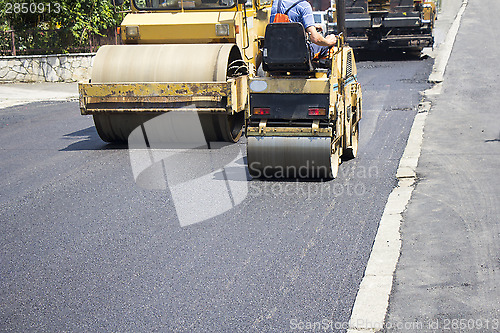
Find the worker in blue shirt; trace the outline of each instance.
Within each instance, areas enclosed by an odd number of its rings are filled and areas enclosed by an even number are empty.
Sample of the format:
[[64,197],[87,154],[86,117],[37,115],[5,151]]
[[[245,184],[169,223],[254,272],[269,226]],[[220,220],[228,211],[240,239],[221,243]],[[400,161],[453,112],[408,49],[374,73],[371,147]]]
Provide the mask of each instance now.
[[[270,22],[274,23],[277,12],[281,18],[282,14],[287,15],[290,22],[296,22],[301,23],[308,34],[309,34],[310,40],[313,44],[310,45],[312,59],[315,60],[325,57],[328,53],[329,48],[335,45],[337,40],[336,36],[332,34],[324,37],[318,32],[315,23],[311,5],[305,0],[280,0],[278,1],[274,0],[272,8]],[[280,19],[275,22],[287,22]]]

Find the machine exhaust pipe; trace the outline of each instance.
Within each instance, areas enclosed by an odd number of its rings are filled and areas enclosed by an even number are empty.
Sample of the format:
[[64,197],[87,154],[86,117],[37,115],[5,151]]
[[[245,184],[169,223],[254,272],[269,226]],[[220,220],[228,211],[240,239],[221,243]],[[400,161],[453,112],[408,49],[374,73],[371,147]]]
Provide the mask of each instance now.
[[345,38],[346,37],[345,18],[345,0],[335,0],[336,2],[336,6],[337,26],[337,30],[338,34],[343,34],[341,35]]

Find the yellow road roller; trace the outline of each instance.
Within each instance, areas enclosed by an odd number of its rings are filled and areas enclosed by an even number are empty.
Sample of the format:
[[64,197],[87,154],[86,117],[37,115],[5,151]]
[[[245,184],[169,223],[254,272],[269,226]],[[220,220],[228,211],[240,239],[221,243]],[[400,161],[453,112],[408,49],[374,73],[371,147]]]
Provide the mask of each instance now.
[[[359,134],[359,122],[362,116],[362,100],[361,87],[357,80],[357,71],[353,51],[350,47],[344,44],[342,35],[338,40],[337,46],[331,49],[329,58],[321,63],[313,63],[307,45],[307,37],[302,25],[298,23],[278,23],[267,25],[263,47],[263,66],[267,74],[262,77],[252,77],[249,82],[249,96],[250,104],[246,128],[248,169],[251,176],[257,178],[277,179],[282,178],[314,178],[331,179],[337,176],[341,159],[356,158]],[[288,41],[283,44],[278,41]]]
[[435,0],[346,0],[346,26],[347,36],[346,40],[354,49],[394,49],[394,48],[420,51],[425,47],[432,47],[434,43],[433,30],[437,13]]
[[240,138],[244,124],[248,97],[248,79],[255,71],[256,60],[269,18],[271,0],[131,0],[131,13],[126,15],[121,25],[121,37],[125,45],[102,46],[94,58],[90,82],[79,84],[80,106],[82,115],[93,115],[95,126],[101,139],[108,142],[126,142],[131,132],[145,122],[161,114],[180,110],[197,112],[207,141],[220,141],[235,142]]

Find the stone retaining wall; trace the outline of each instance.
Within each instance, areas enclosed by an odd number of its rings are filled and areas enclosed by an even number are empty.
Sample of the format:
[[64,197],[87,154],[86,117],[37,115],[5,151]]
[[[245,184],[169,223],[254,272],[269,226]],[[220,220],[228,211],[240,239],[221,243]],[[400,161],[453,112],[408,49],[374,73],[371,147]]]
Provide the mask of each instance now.
[[21,56],[12,56],[0,57],[0,82],[72,82],[87,81],[90,77],[92,63],[95,53],[85,53],[81,54],[69,54],[47,55]]

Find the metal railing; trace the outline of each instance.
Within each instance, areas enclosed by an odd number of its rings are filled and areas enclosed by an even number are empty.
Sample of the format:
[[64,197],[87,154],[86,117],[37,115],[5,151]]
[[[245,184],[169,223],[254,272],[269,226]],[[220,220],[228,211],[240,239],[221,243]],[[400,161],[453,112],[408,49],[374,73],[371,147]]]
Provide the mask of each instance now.
[[50,30],[40,29],[30,29],[22,31],[6,30],[8,31],[0,31],[0,56],[38,55],[52,54],[96,52],[99,47],[103,45],[112,45],[121,44],[121,39],[116,27],[109,29],[98,34],[90,35],[84,40],[77,40],[73,35],[69,29],[54,29]]

